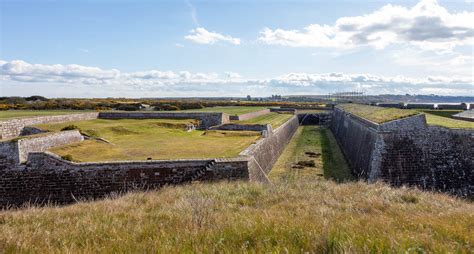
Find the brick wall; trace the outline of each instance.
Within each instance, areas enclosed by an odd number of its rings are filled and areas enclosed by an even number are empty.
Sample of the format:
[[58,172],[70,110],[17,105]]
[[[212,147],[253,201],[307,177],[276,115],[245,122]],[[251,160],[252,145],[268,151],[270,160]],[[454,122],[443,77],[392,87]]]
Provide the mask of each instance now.
[[44,116],[24,118],[20,118],[3,121],[0,121],[0,139],[4,139],[13,138],[19,136],[25,126],[48,123],[52,123],[74,121],[87,120],[96,119],[98,116],[98,112],[92,112],[90,113],[82,113],[65,115],[49,116]]

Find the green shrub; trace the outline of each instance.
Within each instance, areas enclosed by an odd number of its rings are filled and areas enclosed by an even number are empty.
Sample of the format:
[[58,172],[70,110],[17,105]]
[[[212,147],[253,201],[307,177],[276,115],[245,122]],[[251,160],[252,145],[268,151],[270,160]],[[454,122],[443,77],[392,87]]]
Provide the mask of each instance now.
[[72,124],[70,125],[68,125],[62,128],[61,131],[75,130],[79,130],[81,129],[77,126]]
[[60,157],[63,159],[69,161],[73,161],[73,156],[71,154],[67,154]]

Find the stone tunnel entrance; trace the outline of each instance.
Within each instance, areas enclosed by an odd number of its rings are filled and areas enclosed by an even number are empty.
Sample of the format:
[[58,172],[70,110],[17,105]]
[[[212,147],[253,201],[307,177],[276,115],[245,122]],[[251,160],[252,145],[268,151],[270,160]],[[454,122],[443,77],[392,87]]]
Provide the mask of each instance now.
[[332,119],[332,112],[321,112],[317,113],[297,113],[299,124],[304,126],[305,125],[319,125],[328,126],[330,123]]

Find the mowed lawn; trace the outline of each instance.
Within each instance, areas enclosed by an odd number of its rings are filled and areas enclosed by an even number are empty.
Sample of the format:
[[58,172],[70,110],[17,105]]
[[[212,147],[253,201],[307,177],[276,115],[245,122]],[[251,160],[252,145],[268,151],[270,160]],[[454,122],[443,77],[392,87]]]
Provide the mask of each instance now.
[[222,112],[231,115],[240,115],[252,112],[263,110],[268,108],[269,107],[251,106],[223,106],[219,107],[209,107],[201,109],[184,110],[182,111],[191,112]]
[[[300,126],[272,169],[269,177],[274,180],[289,179],[295,180],[308,179],[331,179],[340,182],[350,181],[354,179],[342,153],[334,137],[329,129],[318,126]],[[313,161],[315,165],[305,165],[304,162],[310,162]]]
[[81,113],[92,112],[94,111],[84,110],[8,110],[4,111],[0,111],[0,121],[5,120],[16,118],[21,118],[39,116],[44,116],[61,115],[72,114]]
[[64,123],[37,125],[39,128],[53,131],[57,131],[68,125],[76,125],[84,133],[93,137],[100,137],[111,143],[93,139],[70,145],[51,149],[51,151],[61,156],[71,155],[73,160],[86,162],[101,161],[144,160],[148,158],[157,159],[211,158],[220,157],[232,157],[237,155],[261,136],[256,132],[242,132],[208,131],[197,130],[189,132],[185,131],[186,124],[195,122],[195,120],[151,119],[138,120],[134,119],[125,119],[115,120],[98,119],[86,121],[79,121]]
[[248,120],[232,121],[233,123],[240,124],[271,124],[273,129],[277,128],[286,122],[294,115],[290,114],[282,114],[273,112],[267,114],[256,117]]
[[359,104],[342,104],[337,106],[342,108],[346,111],[363,118],[367,119],[376,123],[382,123],[411,116],[418,114],[420,113],[415,110],[402,109],[392,108],[379,107]]

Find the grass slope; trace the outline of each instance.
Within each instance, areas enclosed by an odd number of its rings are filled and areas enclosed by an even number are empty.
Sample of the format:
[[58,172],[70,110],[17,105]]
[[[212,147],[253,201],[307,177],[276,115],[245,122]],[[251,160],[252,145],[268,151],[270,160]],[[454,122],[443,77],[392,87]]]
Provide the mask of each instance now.
[[8,110],[6,111],[0,111],[0,121],[2,120],[6,120],[16,118],[32,117],[37,116],[44,116],[61,115],[70,114],[81,113],[92,112],[94,111],[80,110]]
[[462,110],[422,110],[425,114],[427,122],[427,124],[432,125],[445,127],[450,128],[451,128],[474,129],[474,122],[465,121],[451,118],[452,115],[462,112]]
[[263,185],[244,182],[201,184],[164,188],[158,191],[128,194],[123,197],[62,207],[27,208],[23,210],[0,212],[0,252],[8,253],[25,252],[56,252],[79,253],[103,252],[140,253],[147,252],[162,253],[221,252],[225,253],[256,252],[266,253],[273,252],[301,253],[307,251],[319,253],[324,252],[471,252],[474,247],[474,204],[447,196],[403,188],[394,189],[382,184],[368,184],[357,182],[337,184],[331,180],[304,180],[277,182],[273,185]]
[[62,156],[71,155],[74,160],[91,162],[96,161],[139,160],[144,160],[148,158],[157,159],[199,158],[232,157],[237,155],[260,137],[257,132],[243,132],[238,135],[234,132],[216,131],[207,132],[198,130],[187,132],[183,129],[186,123],[194,122],[196,120],[150,119],[139,120],[133,119],[110,120],[102,119],[95,120],[39,125],[40,128],[54,131],[58,131],[67,125],[73,124],[77,126],[85,133],[91,136],[105,138],[111,144],[94,140],[87,140],[83,142],[51,149],[51,151]]
[[250,106],[223,106],[221,107],[211,107],[200,109],[185,110],[183,111],[192,112],[221,112],[226,113],[230,115],[240,115],[248,113],[262,110],[267,108],[268,107]]
[[232,121],[233,123],[242,124],[271,124],[273,129],[277,128],[286,122],[294,115],[290,114],[282,114],[273,112],[268,114],[267,114],[256,117],[251,119],[245,120],[236,121]]
[[399,119],[418,114],[418,111],[414,110],[410,110],[393,108],[388,108],[372,106],[365,105],[359,104],[341,104],[337,106],[340,107],[346,111],[361,117],[372,121],[378,123],[382,123],[394,120]]

